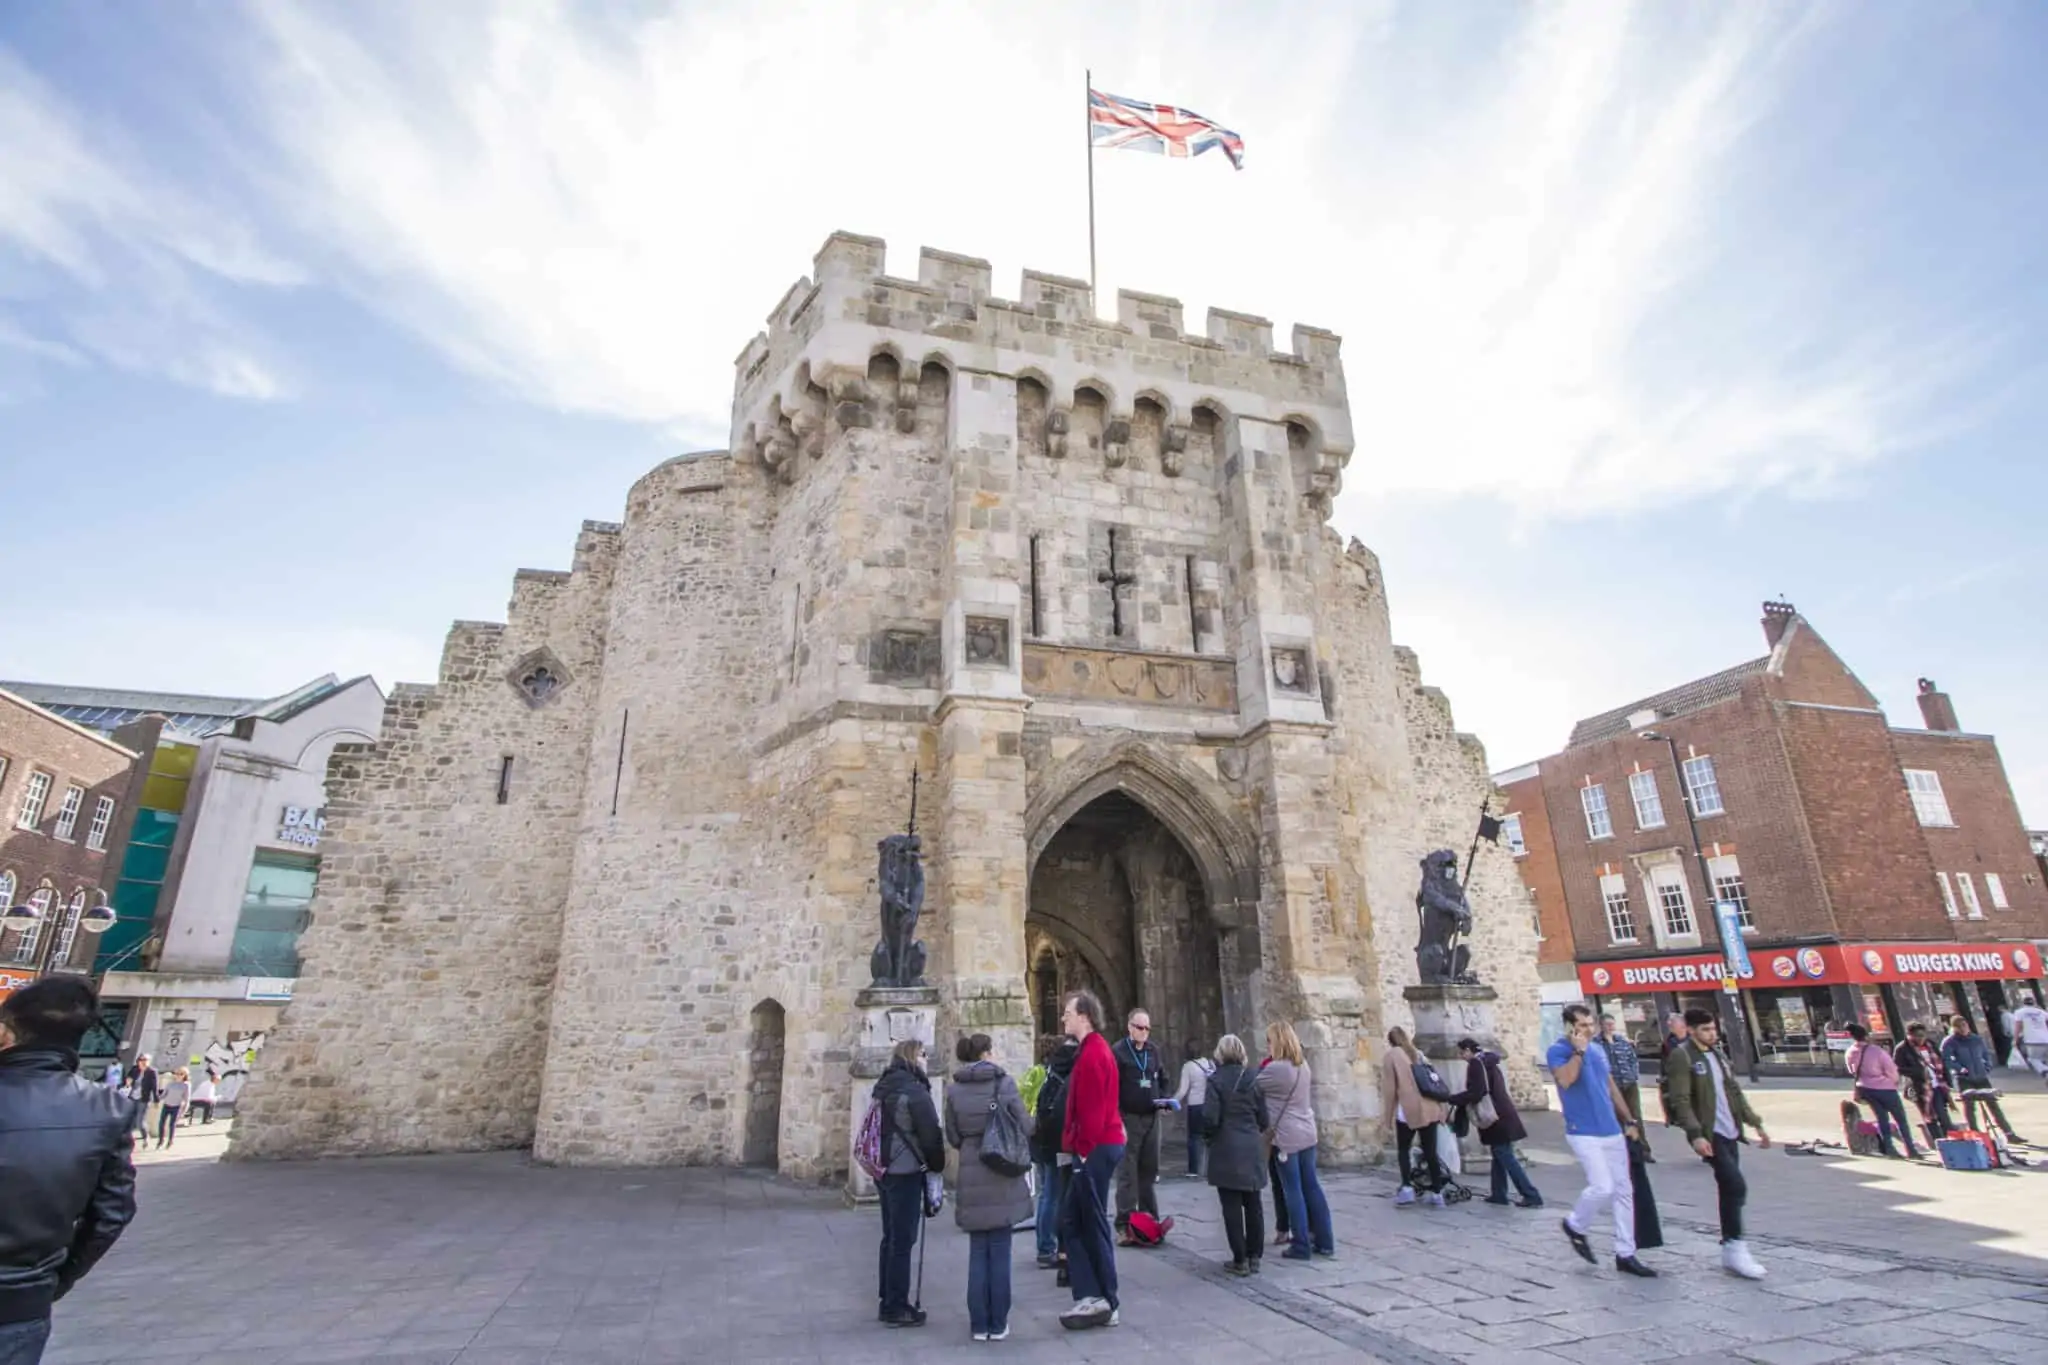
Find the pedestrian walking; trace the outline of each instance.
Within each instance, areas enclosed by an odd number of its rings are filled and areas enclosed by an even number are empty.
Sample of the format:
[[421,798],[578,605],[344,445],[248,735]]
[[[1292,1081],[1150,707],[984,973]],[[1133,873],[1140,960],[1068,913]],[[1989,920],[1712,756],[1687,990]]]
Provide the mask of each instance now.
[[217,1075],[211,1068],[207,1068],[199,1080],[193,1083],[191,1103],[192,1112],[199,1117],[202,1124],[211,1124],[214,1117],[213,1113],[217,1097]]
[[926,1311],[911,1302],[911,1256],[921,1235],[925,1216],[926,1172],[943,1170],[946,1155],[944,1135],[930,1091],[924,1044],[914,1038],[898,1043],[885,1071],[873,1087],[872,1102],[881,1106],[882,1157],[886,1170],[877,1181],[882,1223],[878,1273],[879,1321],[893,1328],[922,1327],[927,1319]]
[[1264,1248],[1262,1189],[1268,1180],[1263,1135],[1270,1125],[1268,1109],[1242,1040],[1228,1033],[1219,1040],[1200,1108],[1189,1110],[1190,1122],[1205,1136],[1207,1178],[1218,1194],[1231,1261],[1226,1268],[1230,1274],[1245,1276],[1260,1273]]
[[1197,1117],[1205,1104],[1207,1079],[1217,1070],[1217,1063],[1201,1053],[1200,1045],[1192,1039],[1186,1044],[1187,1058],[1181,1069],[1179,1086],[1173,1098],[1186,1116],[1187,1178],[1199,1178],[1202,1173],[1202,1161],[1206,1147]]
[[136,1135],[146,1141],[150,1138],[150,1121],[161,1094],[161,1081],[149,1054],[140,1054],[127,1082],[130,1095],[136,1100],[135,1113],[137,1122]]
[[[1604,1015],[1601,1020],[1598,1042],[1606,1053],[1616,1082],[1627,1101],[1630,1114],[1641,1124],[1643,1117],[1640,1095],[1640,1061],[1638,1051],[1620,1027],[1619,1019],[1612,1015]],[[1654,1158],[1645,1145],[1644,1161],[1653,1162]]]
[[2048,1010],[2044,1010],[2031,993],[2021,995],[2021,1005],[2012,1012],[2012,1022],[2009,1031],[2024,1063],[2038,1075],[2048,1081]]
[[1745,1125],[1756,1130],[1758,1146],[1767,1151],[1771,1144],[1765,1126],[1746,1099],[1729,1062],[1719,1049],[1718,1018],[1710,1012],[1698,1008],[1686,1011],[1690,1038],[1675,1051],[1664,1071],[1661,1094],[1665,1112],[1704,1161],[1712,1167],[1717,1187],[1723,1269],[1751,1281],[1767,1274],[1748,1249],[1743,1224],[1747,1186],[1738,1161]]
[[162,1149],[174,1144],[179,1117],[192,1091],[188,1068],[179,1067],[172,1074],[170,1082],[163,1087],[157,1125],[156,1148]]
[[[1395,1026],[1386,1035],[1389,1048],[1381,1067],[1382,1129],[1393,1125],[1397,1138],[1397,1157],[1401,1184],[1396,1195],[1397,1206],[1417,1203],[1418,1187],[1423,1204],[1442,1208],[1445,1202],[1442,1192],[1448,1181],[1437,1146],[1439,1126],[1448,1114],[1445,1104],[1422,1094],[1415,1077],[1415,1065],[1425,1060],[1404,1029]],[[1411,1159],[1411,1146],[1420,1142],[1420,1158]]]
[[1079,1045],[1073,1038],[1061,1037],[1046,1060],[1047,1074],[1037,1096],[1031,1140],[1036,1188],[1035,1227],[1037,1266],[1061,1271],[1060,1285],[1065,1285],[1064,1248],[1060,1228],[1070,1157],[1062,1148],[1067,1090]]
[[104,1087],[111,1090],[121,1090],[124,1074],[120,1061],[117,1058],[110,1062],[102,1074],[100,1080]]
[[1846,1026],[1852,1042],[1845,1059],[1846,1068],[1854,1083],[1854,1098],[1871,1106],[1877,1128],[1880,1149],[1887,1158],[1899,1155],[1893,1143],[1894,1127],[1909,1159],[1916,1159],[1920,1154],[1914,1143],[1910,1125],[1899,1091],[1900,1072],[1892,1056],[1883,1048],[1870,1042],[1868,1029],[1858,1022]]
[[1562,1017],[1568,1033],[1551,1046],[1546,1058],[1558,1090],[1566,1126],[1567,1143],[1582,1166],[1589,1183],[1561,1225],[1575,1253],[1590,1264],[1597,1264],[1588,1236],[1592,1222],[1606,1206],[1612,1208],[1615,1266],[1622,1274],[1650,1278],[1658,1274],[1636,1256],[1634,1200],[1626,1138],[1640,1135],[1640,1129],[1612,1077],[1606,1054],[1593,1043],[1595,1032],[1590,1006],[1576,1003],[1565,1006]]
[[998,1111],[1008,1113],[1028,1138],[1033,1129],[1034,1118],[1026,1112],[1015,1081],[991,1058],[992,1040],[988,1034],[978,1033],[961,1039],[955,1051],[960,1065],[946,1094],[944,1123],[947,1142],[960,1152],[954,1207],[957,1226],[969,1234],[968,1303],[972,1340],[1000,1341],[1009,1337],[1013,1228],[1032,1211],[1032,1199],[1024,1175],[1005,1175],[982,1161],[982,1139]]
[[1975,1033],[1968,1018],[1959,1013],[1951,1018],[1949,1036],[1942,1041],[1940,1052],[1964,1109],[1966,1127],[1983,1132],[1979,1111],[1980,1105],[1987,1109],[1998,1127],[2011,1142],[2024,1143],[2003,1112],[1991,1074],[1994,1059],[1985,1039]]
[[1267,1046],[1272,1060],[1258,1072],[1256,1083],[1264,1097],[1269,1117],[1268,1139],[1273,1149],[1285,1195],[1291,1239],[1283,1258],[1308,1261],[1312,1255],[1330,1258],[1336,1256],[1331,1211],[1319,1178],[1317,1159],[1319,1137],[1313,1105],[1313,1076],[1292,1025],[1277,1020],[1267,1027]]
[[52,1308],[110,1249],[135,1214],[134,1101],[77,1075],[77,1050],[98,1017],[98,1000],[89,978],[67,974],[42,977],[0,1001],[0,1172],[6,1173],[0,1201],[0,1361],[7,1365],[38,1365],[52,1331]]
[[1108,1215],[1112,1175],[1125,1157],[1126,1133],[1119,1110],[1119,1066],[1102,1034],[1102,1008],[1092,993],[1078,992],[1067,998],[1062,1011],[1062,1029],[1080,1045],[1068,1086],[1063,1145],[1074,1157],[1062,1219],[1073,1304],[1059,1316],[1063,1327],[1074,1329],[1114,1326],[1121,1321],[1113,1232]]
[[1156,1191],[1160,1150],[1160,1112],[1167,1098],[1162,1058],[1150,1040],[1151,1024],[1148,1012],[1141,1008],[1132,1010],[1127,1019],[1127,1033],[1112,1049],[1119,1077],[1118,1107],[1127,1140],[1124,1155],[1116,1175],[1116,1226],[1121,1246],[1138,1245],[1129,1228],[1131,1213],[1142,1211],[1157,1221],[1160,1215]]
[[1916,1022],[1907,1025],[1907,1038],[1895,1047],[1893,1057],[1906,1092],[1920,1111],[1924,1132],[1931,1146],[1950,1134],[1955,1128],[1949,1105],[1950,1090],[1945,1066],[1924,1024]]
[[1682,1012],[1673,1012],[1667,1016],[1665,1031],[1660,1052],[1660,1059],[1667,1059],[1673,1050],[1686,1040],[1689,1030]]
[[1483,1048],[1475,1039],[1462,1038],[1456,1046],[1467,1065],[1465,1090],[1456,1099],[1471,1111],[1478,1141],[1489,1150],[1491,1168],[1488,1204],[1507,1205],[1510,1181],[1517,1193],[1519,1207],[1531,1209],[1542,1208],[1545,1202],[1520,1162],[1514,1144],[1527,1140],[1526,1128],[1509,1092],[1499,1054]]

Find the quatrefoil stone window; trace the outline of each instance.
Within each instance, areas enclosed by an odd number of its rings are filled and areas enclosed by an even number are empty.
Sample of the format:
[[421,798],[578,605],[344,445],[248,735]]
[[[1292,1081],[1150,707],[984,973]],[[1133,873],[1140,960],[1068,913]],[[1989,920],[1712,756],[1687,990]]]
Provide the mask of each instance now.
[[507,681],[531,707],[537,708],[549,704],[574,681],[569,671],[551,651],[543,647],[522,657],[507,675]]

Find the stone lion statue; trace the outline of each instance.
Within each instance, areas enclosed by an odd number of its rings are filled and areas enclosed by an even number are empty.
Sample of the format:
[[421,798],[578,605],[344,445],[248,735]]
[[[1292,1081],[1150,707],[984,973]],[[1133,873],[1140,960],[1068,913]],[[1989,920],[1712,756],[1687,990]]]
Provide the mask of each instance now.
[[888,987],[924,986],[925,945],[914,937],[926,886],[921,861],[921,839],[913,834],[890,835],[878,842],[878,881],[881,899],[881,938],[871,956],[872,985]]
[[1457,857],[1451,849],[1434,851],[1421,860],[1422,878],[1416,899],[1420,922],[1416,955],[1421,984],[1475,984],[1478,979],[1470,968],[1470,946],[1454,943],[1458,936],[1472,932],[1472,912],[1456,874]]

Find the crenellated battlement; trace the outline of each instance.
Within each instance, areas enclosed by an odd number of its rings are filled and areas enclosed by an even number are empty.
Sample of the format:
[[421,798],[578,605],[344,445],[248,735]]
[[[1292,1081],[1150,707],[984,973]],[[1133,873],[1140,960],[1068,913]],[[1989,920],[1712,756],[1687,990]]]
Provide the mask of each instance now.
[[929,363],[957,372],[1030,377],[1046,388],[1053,406],[1071,405],[1077,388],[1110,389],[1111,420],[1128,420],[1135,396],[1145,392],[1183,414],[1202,404],[1244,419],[1303,423],[1317,432],[1325,462],[1341,470],[1352,444],[1339,338],[1325,329],[1296,324],[1289,351],[1275,351],[1272,322],[1260,316],[1211,307],[1199,335],[1188,332],[1180,299],[1120,289],[1114,322],[1098,318],[1087,281],[1030,269],[1022,271],[1016,300],[992,297],[992,269],[986,260],[930,248],[920,250],[916,280],[888,275],[882,240],[837,231],[819,248],[811,275],[795,282],[769,314],[766,326],[737,357],[732,433],[733,453],[791,473],[796,450],[813,451],[826,424],[869,425],[876,410],[900,405],[899,395],[873,392],[872,358],[886,352],[905,386]]

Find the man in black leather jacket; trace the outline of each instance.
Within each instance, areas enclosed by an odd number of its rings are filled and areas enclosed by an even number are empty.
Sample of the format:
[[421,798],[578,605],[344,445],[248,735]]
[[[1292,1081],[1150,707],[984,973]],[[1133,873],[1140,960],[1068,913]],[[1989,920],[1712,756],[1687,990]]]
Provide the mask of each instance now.
[[0,1365],[36,1365],[48,1340],[52,1307],[112,1246],[135,1214],[135,1172],[131,1161],[135,1102],[77,1075],[77,1047],[97,1016],[97,999],[89,980],[69,975],[41,979],[0,1001],[0,1172],[6,1188],[0,1198]]

